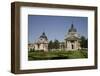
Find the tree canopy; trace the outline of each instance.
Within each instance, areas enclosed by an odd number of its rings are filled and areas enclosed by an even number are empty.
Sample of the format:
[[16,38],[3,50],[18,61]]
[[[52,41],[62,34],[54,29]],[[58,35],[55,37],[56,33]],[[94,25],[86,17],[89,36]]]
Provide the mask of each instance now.
[[51,49],[59,49],[59,42],[56,38],[53,43],[52,39],[51,41],[49,41],[48,47],[49,51]]
[[51,49],[53,49],[53,44],[52,39],[51,41],[49,41],[48,47],[49,51]]
[[81,48],[88,48],[88,39],[87,39],[83,36],[79,39],[81,40],[80,43]]

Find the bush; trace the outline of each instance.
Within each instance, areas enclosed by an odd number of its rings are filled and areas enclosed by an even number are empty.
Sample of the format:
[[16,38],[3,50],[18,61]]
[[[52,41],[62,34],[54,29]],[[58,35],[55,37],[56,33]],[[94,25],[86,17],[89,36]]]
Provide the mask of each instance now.
[[35,52],[35,51],[34,47],[33,49],[30,49],[29,52]]
[[33,52],[29,52],[28,55],[28,59],[31,60],[49,60],[62,59],[74,59],[83,58],[87,58],[88,56],[88,51],[87,50],[83,50],[69,51],[63,51],[65,50],[60,51],[54,50],[56,51],[51,51],[45,52],[42,50],[37,50]]

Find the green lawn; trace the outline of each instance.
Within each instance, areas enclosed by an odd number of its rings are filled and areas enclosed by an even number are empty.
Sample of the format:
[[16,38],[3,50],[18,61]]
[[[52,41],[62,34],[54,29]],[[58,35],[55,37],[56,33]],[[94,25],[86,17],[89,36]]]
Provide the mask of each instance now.
[[49,60],[62,59],[74,59],[83,58],[87,58],[88,56],[87,52],[89,51],[85,50],[80,50],[72,51],[68,51],[60,50],[62,51],[54,50],[56,51],[42,52],[38,52],[40,51],[35,52],[31,51],[28,52],[28,60]]

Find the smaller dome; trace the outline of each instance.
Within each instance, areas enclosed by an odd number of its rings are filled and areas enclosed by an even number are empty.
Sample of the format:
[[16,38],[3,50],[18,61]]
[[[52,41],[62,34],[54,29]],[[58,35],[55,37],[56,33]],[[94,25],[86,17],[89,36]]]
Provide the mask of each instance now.
[[40,37],[41,38],[48,40],[47,35],[46,37],[45,33],[44,31]]

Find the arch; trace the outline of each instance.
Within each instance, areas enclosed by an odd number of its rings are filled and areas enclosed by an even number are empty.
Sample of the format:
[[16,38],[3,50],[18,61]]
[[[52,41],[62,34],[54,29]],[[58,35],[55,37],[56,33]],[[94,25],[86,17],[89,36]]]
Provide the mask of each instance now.
[[72,43],[71,48],[72,49],[74,49],[74,45]]

